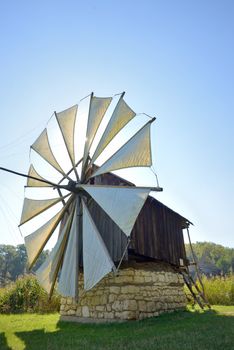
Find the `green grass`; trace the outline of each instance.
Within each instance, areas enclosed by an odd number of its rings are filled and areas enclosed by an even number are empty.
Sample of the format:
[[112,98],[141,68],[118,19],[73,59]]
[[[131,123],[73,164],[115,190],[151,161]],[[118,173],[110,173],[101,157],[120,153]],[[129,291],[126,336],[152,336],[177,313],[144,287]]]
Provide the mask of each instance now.
[[76,323],[60,322],[58,314],[50,314],[46,315],[34,314],[0,315],[0,350],[13,349],[19,350],[23,349],[32,350],[52,350],[56,349],[63,350],[79,349],[86,350],[100,349],[105,350],[109,349],[128,350],[139,349],[194,350],[198,349],[205,350],[209,349],[214,350],[219,349],[226,350],[234,348],[234,306],[214,306],[213,310],[204,312],[194,311],[177,312],[170,314],[164,314],[159,317],[141,321],[135,321],[116,324],[80,324]]

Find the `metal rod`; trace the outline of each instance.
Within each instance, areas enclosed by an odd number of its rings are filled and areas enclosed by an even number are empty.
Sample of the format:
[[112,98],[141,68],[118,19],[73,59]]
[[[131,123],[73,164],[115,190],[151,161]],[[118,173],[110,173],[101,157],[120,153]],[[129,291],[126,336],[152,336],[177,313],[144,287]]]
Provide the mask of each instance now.
[[6,168],[0,167],[0,170],[2,170],[16,175],[24,177],[29,178],[45,183],[50,184],[52,186],[57,187],[61,187],[56,184],[50,181],[42,179],[32,176],[22,173],[17,172]]
[[69,191],[69,190],[68,186],[64,185],[62,185],[56,184],[50,181],[43,179],[38,178],[33,176],[22,173],[17,172],[10,169],[5,168],[1,167],[0,166],[0,170],[1,170],[17,175],[22,177],[29,178],[45,183],[46,183],[52,186],[57,189],[57,188],[64,189]]

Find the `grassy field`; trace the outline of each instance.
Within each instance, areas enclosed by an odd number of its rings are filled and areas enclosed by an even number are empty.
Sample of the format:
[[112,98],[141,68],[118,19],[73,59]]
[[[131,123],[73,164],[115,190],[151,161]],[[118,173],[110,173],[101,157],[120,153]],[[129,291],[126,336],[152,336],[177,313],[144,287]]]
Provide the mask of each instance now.
[[58,314],[41,315],[35,314],[7,315],[0,315],[0,350],[10,349],[19,350],[23,349],[32,350],[52,350],[57,349],[62,350],[85,349],[89,350],[96,349],[100,349],[105,350],[109,349],[128,350],[138,349],[193,350],[209,350],[221,349],[223,350],[234,349],[234,306],[214,306],[212,311],[200,312],[196,311],[194,312],[188,311],[162,315],[159,317],[141,321],[126,322],[119,324],[99,324],[101,325],[60,322]]

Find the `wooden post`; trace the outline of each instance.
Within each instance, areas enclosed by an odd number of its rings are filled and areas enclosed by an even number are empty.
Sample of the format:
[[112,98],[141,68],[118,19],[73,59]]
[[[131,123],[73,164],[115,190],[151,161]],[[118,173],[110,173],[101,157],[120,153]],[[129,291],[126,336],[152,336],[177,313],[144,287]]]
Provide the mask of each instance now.
[[204,285],[203,284],[202,279],[201,279],[199,270],[198,266],[198,262],[194,251],[192,245],[191,241],[188,227],[187,226],[187,231],[190,247],[193,259],[196,272],[198,280],[199,280],[202,290],[201,292],[200,290],[196,283],[190,275],[189,272],[189,268],[188,270],[188,274],[190,278],[191,279],[193,284],[197,290],[200,295],[203,299],[208,307],[210,308],[210,305],[205,295]]
[[75,243],[76,247],[76,272],[75,291],[75,298],[76,302],[78,302],[79,294],[79,290],[78,286],[79,280],[79,270],[80,256],[81,246],[80,246],[82,242],[81,237],[82,239],[82,203],[81,198],[78,194],[77,196],[76,211],[77,220],[76,231],[76,239]]
[[193,259],[193,260],[195,264],[194,264],[197,276],[202,288],[203,293],[204,295],[204,286],[202,281],[200,275],[198,268],[198,262],[195,254],[193,249],[191,241],[188,227],[187,226],[187,231],[190,247]]

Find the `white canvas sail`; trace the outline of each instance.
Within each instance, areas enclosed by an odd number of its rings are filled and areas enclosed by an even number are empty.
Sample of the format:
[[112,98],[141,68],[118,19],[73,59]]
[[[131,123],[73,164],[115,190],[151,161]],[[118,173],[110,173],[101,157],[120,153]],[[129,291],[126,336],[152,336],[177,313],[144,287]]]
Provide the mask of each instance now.
[[31,268],[31,266],[40,252],[41,252],[43,248],[54,231],[59,223],[63,209],[60,211],[41,227],[29,235],[24,238],[28,259],[29,264]]
[[63,170],[60,166],[55,157],[51,149],[49,142],[47,131],[45,128],[44,130],[31,147],[34,151],[35,151],[52,166],[58,171],[62,174],[64,175],[64,171]]
[[83,159],[83,163],[84,165],[86,161],[88,156],[89,151],[95,136],[99,126],[106,112],[106,111],[110,104],[112,99],[111,97],[104,98],[96,97],[92,95],[91,97],[87,128],[85,145]]
[[136,114],[127,104],[123,99],[121,97],[116,107],[106,128],[93,155],[92,158],[92,163],[94,162],[110,142],[129,121],[134,118]]
[[43,287],[48,293],[51,293],[54,286],[55,280],[56,279],[61,262],[62,255],[63,255],[66,244],[68,232],[70,228],[72,217],[72,213],[68,218],[64,227],[60,235],[56,244],[52,250],[50,254],[45,261],[36,272],[36,275],[40,283]]
[[84,277],[84,289],[89,290],[95,286],[104,276],[116,268],[100,235],[84,202],[83,202],[83,255]]
[[[35,179],[29,178],[27,180],[27,186],[30,187],[51,187],[51,185],[45,182],[39,181]],[[32,164],[31,163],[29,170],[28,175],[42,180],[46,180],[41,176],[39,175]]]
[[111,157],[95,172],[93,173],[92,177],[109,172],[120,169],[131,167],[144,167],[152,165],[151,153],[150,136],[150,123],[148,123],[142,128],[127,142]]
[[63,111],[55,114],[58,123],[64,139],[65,144],[67,148],[67,150],[73,165],[75,165],[75,161],[74,142],[74,138],[75,124],[78,106],[79,105],[75,105]]
[[110,187],[90,185],[82,185],[81,187],[85,190],[110,217],[120,228],[127,236],[130,236],[132,229],[139,214],[149,194],[150,189],[144,188],[126,188]]
[[51,199],[39,200],[30,199],[25,197],[21,216],[20,225],[22,225],[31,219],[48,209],[59,202],[66,198],[68,196],[63,196],[65,197],[60,197]]
[[75,209],[72,223],[67,244],[60,276],[58,286],[58,291],[61,295],[65,296],[76,297],[76,288],[77,278],[76,274],[78,273],[77,261],[78,261],[77,257],[79,248],[77,245],[78,224],[77,221],[77,210]]

